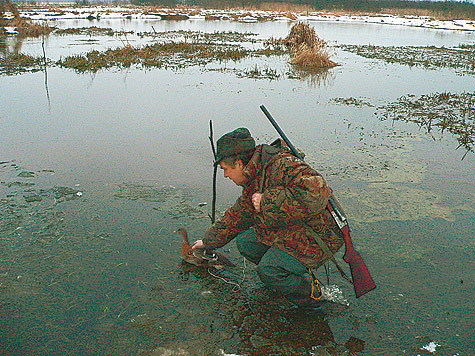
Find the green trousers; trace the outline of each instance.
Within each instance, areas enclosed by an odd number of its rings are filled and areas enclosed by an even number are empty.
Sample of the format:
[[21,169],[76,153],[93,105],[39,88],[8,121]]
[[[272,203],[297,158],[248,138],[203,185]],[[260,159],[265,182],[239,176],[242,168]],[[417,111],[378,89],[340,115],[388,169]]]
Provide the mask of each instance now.
[[238,249],[243,256],[252,262],[257,265],[257,272],[260,279],[269,289],[273,289],[279,292],[291,302],[295,305],[302,308],[318,309],[321,305],[322,301],[310,298],[312,287],[312,280],[307,267],[292,256],[283,251],[273,247],[270,247],[258,241],[253,228],[252,228],[237,236],[236,241]]

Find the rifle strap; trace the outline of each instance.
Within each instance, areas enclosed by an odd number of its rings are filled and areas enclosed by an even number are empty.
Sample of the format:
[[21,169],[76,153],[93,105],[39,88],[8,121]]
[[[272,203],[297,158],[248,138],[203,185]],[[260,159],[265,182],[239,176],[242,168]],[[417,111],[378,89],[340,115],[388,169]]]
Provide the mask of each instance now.
[[319,235],[314,231],[312,227],[307,224],[312,234],[312,235],[319,246],[322,250],[332,262],[333,262],[340,273],[342,277],[352,284],[353,284],[353,282],[346,274],[335,259],[334,255]]

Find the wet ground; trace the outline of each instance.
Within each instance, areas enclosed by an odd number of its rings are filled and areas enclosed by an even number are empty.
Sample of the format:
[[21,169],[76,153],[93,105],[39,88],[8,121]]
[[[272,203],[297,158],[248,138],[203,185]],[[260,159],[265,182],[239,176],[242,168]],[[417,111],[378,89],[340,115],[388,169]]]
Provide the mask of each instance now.
[[[334,59],[340,66],[323,73],[298,72],[289,66],[285,55],[258,56],[177,68],[119,68],[80,73],[52,65],[35,72],[1,75],[0,228],[0,281],[1,353],[12,355],[60,354],[218,355],[222,354],[275,355],[342,355],[346,354],[393,355],[474,355],[473,323],[475,194],[473,141],[460,141],[465,137],[473,139],[472,95],[475,82],[473,74],[446,67],[428,68],[364,57],[334,46]],[[327,179],[348,211],[356,246],[363,255],[379,288],[356,301],[351,287],[331,270],[329,283],[323,270],[317,273],[322,282],[329,284],[326,316],[301,314],[278,295],[263,289],[251,264],[243,261],[232,242],[223,251],[237,266],[225,271],[206,271],[182,264],[179,253],[180,239],[173,231],[182,226],[188,229],[192,239],[200,237],[210,221],[212,165],[208,137],[209,119],[213,120],[215,137],[238,126],[248,126],[260,143],[272,141],[277,135],[258,108],[264,103],[297,147],[305,151],[309,160]],[[135,47],[156,42],[152,32],[181,39],[180,30],[211,33],[225,30],[244,34],[235,44],[257,51],[269,37],[284,37],[292,25],[285,22],[244,24],[222,21],[196,21],[110,22],[93,21],[88,24],[129,33],[126,40]],[[350,45],[455,47],[475,41],[472,33],[363,25],[312,23],[319,35],[332,43]],[[53,35],[46,39],[4,40],[9,54],[17,48],[21,53],[41,58],[44,51],[52,63],[68,56],[123,46],[124,35],[82,33],[88,21],[63,21],[59,28],[81,28],[80,33]],[[221,177],[218,181],[218,215],[236,199],[239,190]],[[454,130],[446,129],[442,113],[457,123]],[[281,74],[270,79],[265,70]],[[467,134],[460,136],[463,121]]]

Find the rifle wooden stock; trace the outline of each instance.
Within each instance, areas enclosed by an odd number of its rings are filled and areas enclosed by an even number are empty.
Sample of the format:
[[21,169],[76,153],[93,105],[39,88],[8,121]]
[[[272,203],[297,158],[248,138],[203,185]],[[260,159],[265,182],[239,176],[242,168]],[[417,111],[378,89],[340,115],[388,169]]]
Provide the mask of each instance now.
[[[349,227],[346,221],[343,222],[339,221],[337,216],[335,219],[342,232],[345,244],[345,253],[343,257],[344,261],[349,264],[352,278],[352,282],[356,297],[357,298],[376,288],[376,285],[361,255],[354,248],[351,237]],[[328,202],[327,208],[331,214],[334,209],[331,202]],[[343,226],[339,226],[341,222]]]

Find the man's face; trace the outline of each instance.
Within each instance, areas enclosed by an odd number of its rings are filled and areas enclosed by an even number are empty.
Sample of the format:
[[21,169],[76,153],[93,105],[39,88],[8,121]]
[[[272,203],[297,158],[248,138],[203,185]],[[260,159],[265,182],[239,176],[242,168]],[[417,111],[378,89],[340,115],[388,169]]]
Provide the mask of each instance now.
[[221,169],[223,169],[224,173],[224,177],[227,178],[231,179],[235,184],[239,186],[243,186],[247,181],[246,177],[243,173],[244,166],[243,161],[239,160],[235,162],[233,163],[235,164],[229,164],[225,162],[221,162],[220,165]]

